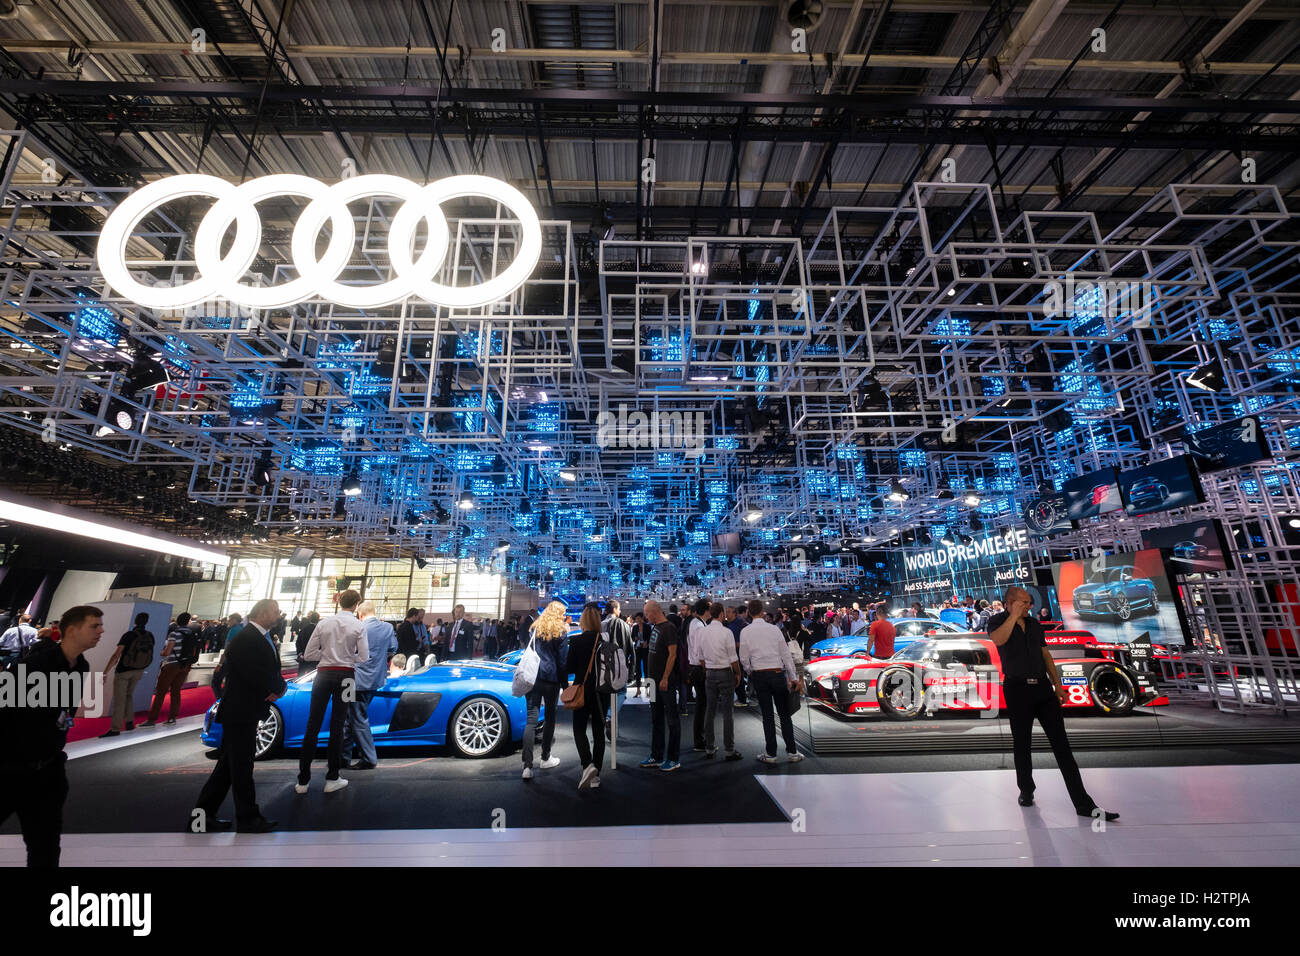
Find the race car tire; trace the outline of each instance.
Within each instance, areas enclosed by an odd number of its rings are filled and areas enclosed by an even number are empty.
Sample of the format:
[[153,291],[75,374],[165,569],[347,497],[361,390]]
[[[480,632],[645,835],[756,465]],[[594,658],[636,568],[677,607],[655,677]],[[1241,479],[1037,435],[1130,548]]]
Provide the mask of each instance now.
[[1137,689],[1133,680],[1125,671],[1115,665],[1099,665],[1092,670],[1088,678],[1089,693],[1097,709],[1107,716],[1118,717],[1130,715],[1136,705]]
[[924,689],[920,675],[905,667],[891,667],[883,671],[877,679],[877,696],[881,711],[891,718],[897,720],[910,720],[919,716],[924,706],[925,698]]
[[283,745],[285,731],[283,718],[278,708],[272,705],[267,718],[263,719],[258,725],[254,756],[254,760],[268,759],[278,753]]

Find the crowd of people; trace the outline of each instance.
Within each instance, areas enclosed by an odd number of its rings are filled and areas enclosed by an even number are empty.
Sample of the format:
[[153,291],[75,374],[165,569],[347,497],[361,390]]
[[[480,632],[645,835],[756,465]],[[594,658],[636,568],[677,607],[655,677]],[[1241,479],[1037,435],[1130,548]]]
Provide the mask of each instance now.
[[[521,753],[524,781],[560,765],[553,751],[560,709],[569,709],[580,766],[578,789],[599,790],[610,720],[627,698],[644,695],[650,705],[651,751],[637,766],[669,773],[682,768],[682,721],[693,698],[692,751],[705,760],[737,761],[733,711],[757,699],[765,743],[756,760],[775,764],[782,743],[788,763],[801,761],[791,721],[802,692],[801,667],[810,645],[823,637],[869,629],[877,657],[892,653],[893,632],[886,601],[863,608],[766,610],[760,600],[733,607],[705,598],[681,607],[648,600],[640,611],[624,615],[619,601],[584,606],[575,624],[565,604],[552,601],[539,616],[474,622],[458,604],[448,619],[425,624],[423,608],[412,608],[397,626],[378,617],[374,603],[347,589],[335,596],[336,613],[323,617],[314,612],[287,622],[274,599],[259,600],[244,617],[199,621],[182,612],[169,624],[146,726],[156,723],[169,696],[168,724],[178,719],[181,689],[200,653],[215,643],[222,653],[212,676],[222,737],[215,765],[184,828],[189,832],[268,832],[277,826],[257,805],[252,771],[259,725],[286,689],[279,643],[292,633],[301,665],[315,667],[306,732],[299,755],[296,794],[308,793],[325,711],[331,709],[324,790],[331,794],[349,786],[341,770],[367,771],[379,765],[367,711],[374,694],[417,653],[436,660],[498,655],[514,648],[537,656],[525,691],[527,714]],[[1119,814],[1099,809],[1084,788],[1058,708],[1065,694],[1028,592],[1013,586],[1000,601],[951,601],[948,608],[967,611],[971,630],[984,630],[1001,648],[1004,688],[1022,807],[1034,803],[1030,735],[1035,719],[1044,728],[1079,814],[1114,820]],[[0,735],[11,744],[5,763],[0,763],[0,821],[17,812],[32,866],[57,866],[63,803],[67,795],[64,746],[78,702],[50,701],[37,706],[0,708]],[[89,672],[84,653],[99,644],[104,612],[84,604],[65,611],[56,625],[38,629],[26,615],[17,615],[0,634],[0,650],[18,654],[23,665],[52,674]],[[115,674],[110,737],[133,730],[132,693],[156,657],[148,613],[141,613],[119,641],[103,672]],[[227,795],[234,797],[235,822],[218,816]],[[543,706],[547,717],[536,740]]]

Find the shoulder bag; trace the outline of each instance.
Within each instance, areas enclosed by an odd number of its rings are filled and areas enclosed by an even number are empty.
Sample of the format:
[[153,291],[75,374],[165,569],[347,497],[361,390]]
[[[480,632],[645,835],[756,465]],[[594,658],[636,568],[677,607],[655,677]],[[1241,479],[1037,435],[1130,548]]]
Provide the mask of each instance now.
[[597,647],[593,644],[588,667],[583,679],[572,684],[561,693],[560,699],[566,709],[571,710],[579,710],[585,706],[585,683],[591,672],[597,651]]
[[514,696],[523,697],[534,687],[539,670],[540,660],[539,655],[535,648],[536,635],[533,634],[516,667],[512,681],[512,692]]

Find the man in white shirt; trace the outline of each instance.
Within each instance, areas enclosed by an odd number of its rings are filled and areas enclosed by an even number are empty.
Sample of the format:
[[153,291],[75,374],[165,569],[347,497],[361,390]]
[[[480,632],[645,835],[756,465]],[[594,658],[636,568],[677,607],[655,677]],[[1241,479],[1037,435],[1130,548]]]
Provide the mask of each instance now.
[[798,675],[785,637],[779,628],[762,619],[763,606],[760,600],[751,600],[748,606],[753,622],[742,630],[739,648],[739,659],[758,695],[765,733],[766,751],[756,759],[769,764],[777,762],[774,706],[779,717],[788,761],[797,762],[803,759],[796,746],[789,708],[789,692],[798,687]]
[[448,631],[448,657],[453,660],[462,659],[473,659],[474,653],[475,629],[472,622],[465,616],[465,609],[463,604],[457,604],[453,610],[453,619]]
[[722,621],[726,609],[718,602],[709,607],[710,623],[700,628],[695,640],[705,673],[705,698],[707,703],[705,717],[705,756],[711,758],[716,755],[715,734],[715,716],[720,709],[723,717],[723,733],[724,759],[730,761],[742,759],[734,747],[733,694],[740,675],[740,668],[735,638],[732,632]]
[[709,611],[710,603],[707,599],[701,598],[691,605],[687,636],[688,680],[694,694],[695,706],[693,725],[693,751],[702,752],[707,749],[704,734],[706,682],[703,661],[698,642],[698,637],[705,627],[705,616]]
[[849,635],[855,636],[869,627],[869,622],[863,619],[860,610],[855,608],[850,612]]
[[357,691],[355,667],[369,659],[369,647],[364,626],[354,613],[361,599],[357,591],[349,589],[336,596],[339,612],[322,620],[313,631],[303,655],[306,660],[319,661],[312,686],[309,717],[300,755],[299,772],[295,792],[302,795],[307,792],[319,732],[327,706],[331,706],[330,737],[327,750],[328,762],[325,792],[330,793],[343,789],[349,782],[339,775],[346,717]]

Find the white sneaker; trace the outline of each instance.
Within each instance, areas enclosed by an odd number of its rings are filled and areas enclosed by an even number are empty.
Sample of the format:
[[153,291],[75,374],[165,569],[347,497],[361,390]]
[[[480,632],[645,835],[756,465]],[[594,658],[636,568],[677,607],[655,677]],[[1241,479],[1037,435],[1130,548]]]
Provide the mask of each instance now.
[[777,763],[777,757],[769,755],[765,753],[758,754],[756,759],[767,764],[773,764]]
[[533,776],[533,771],[531,767],[524,767],[522,774],[522,779],[526,780],[530,780]]
[[294,786],[295,793],[300,795],[308,793],[308,784],[300,784],[296,783]]
[[597,773],[592,780],[590,784],[590,789],[599,789],[600,785],[600,778]]
[[328,794],[344,789],[350,784],[348,780],[340,777],[334,780],[327,780],[325,784],[324,792]]
[[539,766],[542,769],[552,769],[556,767],[560,764],[559,758],[552,756],[540,762]]
[[595,765],[591,764],[584,769],[578,786],[579,791],[589,787],[593,778],[598,776],[598,771]]
[[787,754],[787,762],[794,763],[801,762],[804,758],[802,754],[798,752]]

